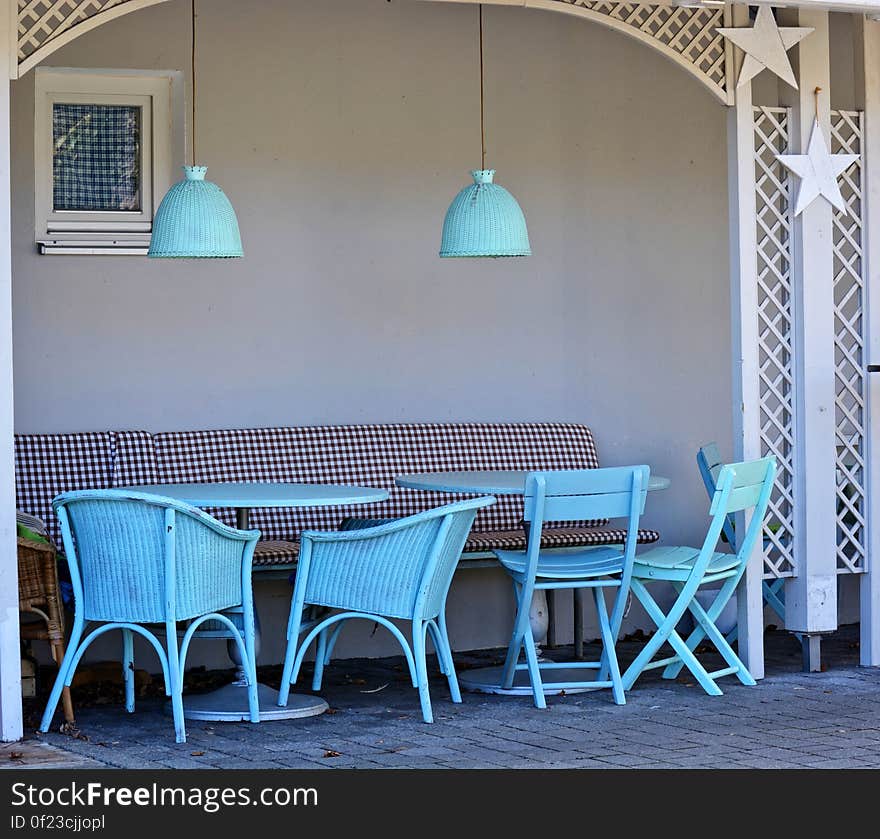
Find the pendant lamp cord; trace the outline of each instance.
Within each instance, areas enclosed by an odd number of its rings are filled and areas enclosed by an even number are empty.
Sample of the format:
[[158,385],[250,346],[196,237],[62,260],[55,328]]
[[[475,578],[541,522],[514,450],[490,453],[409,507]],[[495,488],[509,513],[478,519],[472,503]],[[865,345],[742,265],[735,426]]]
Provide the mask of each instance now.
[[486,170],[486,153],[485,130],[484,107],[484,65],[483,42],[483,5],[481,2],[478,7],[479,35],[479,57],[480,79],[480,118],[481,140],[481,169]]
[[191,127],[191,145],[192,165],[196,166],[196,0],[192,0],[191,9],[191,91],[192,100],[191,105],[192,110]]

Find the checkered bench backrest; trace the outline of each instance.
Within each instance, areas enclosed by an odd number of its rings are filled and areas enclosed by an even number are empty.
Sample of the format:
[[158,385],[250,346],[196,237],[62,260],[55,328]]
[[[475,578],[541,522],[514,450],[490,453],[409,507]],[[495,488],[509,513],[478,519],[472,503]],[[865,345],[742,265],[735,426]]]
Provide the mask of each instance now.
[[[393,478],[404,473],[455,470],[471,470],[596,468],[599,464],[592,433],[585,425],[558,423],[490,424],[395,424],[272,428],[161,433],[154,435],[156,480],[161,483],[239,481],[325,483],[362,485],[389,489],[391,498],[385,502],[363,506],[298,509],[261,509],[251,512],[251,525],[261,530],[265,539],[291,539],[305,529],[335,530],[345,516],[400,517],[452,501],[457,496],[397,488]],[[517,497],[500,497],[497,504],[479,513],[474,529],[481,531],[517,528],[522,518],[522,499]],[[134,456],[134,446],[125,459],[127,474],[115,484],[142,483],[132,477],[150,468],[144,456]],[[222,520],[233,525],[234,516],[231,510],[211,510]]]
[[64,491],[94,488],[101,489],[113,486],[112,475],[114,434],[110,432],[50,435],[15,435],[15,460],[16,506],[18,510],[37,516],[46,523],[50,536],[57,546],[61,544],[60,527],[50,504],[54,497]]

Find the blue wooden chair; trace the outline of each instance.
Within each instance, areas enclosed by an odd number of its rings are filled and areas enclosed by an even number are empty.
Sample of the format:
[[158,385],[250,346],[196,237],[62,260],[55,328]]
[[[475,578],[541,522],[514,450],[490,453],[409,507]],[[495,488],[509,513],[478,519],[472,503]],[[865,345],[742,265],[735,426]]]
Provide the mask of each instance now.
[[[446,598],[458,561],[478,510],[494,503],[494,497],[484,497],[435,508],[412,516],[361,529],[332,532],[304,531],[301,535],[301,547],[287,630],[287,645],[278,703],[281,707],[287,704],[290,686],[296,682],[307,648],[316,640],[315,664],[312,688],[320,691],[324,667],[329,661],[343,623],[353,619],[367,619],[388,628],[403,648],[413,685],[419,692],[424,722],[433,722],[428,682],[426,658],[427,635],[430,631],[442,673],[447,677],[453,703],[461,700],[445,618]],[[341,610],[322,618],[301,638],[306,606],[326,607]],[[392,619],[411,621],[412,645],[394,623]]]
[[[95,639],[112,630],[121,630],[123,639],[123,669],[127,712],[134,712],[134,633],[142,636],[155,648],[164,674],[166,694],[170,696],[177,742],[186,742],[182,693],[185,661],[190,642],[201,624],[208,620],[224,624],[237,645],[247,679],[250,722],[259,722],[255,660],[254,615],[251,581],[252,556],[261,532],[235,530],[190,505],[160,496],[116,490],[87,490],[63,493],[52,502],[59,519],[75,600],[75,614],[71,637],[39,728],[48,731],[64,685],[69,686],[84,652]],[[222,611],[238,608],[242,630]],[[164,645],[149,626],[149,624],[164,624]],[[178,647],[177,621],[189,622]],[[98,625],[82,638],[87,623]]]
[[[632,590],[656,625],[657,630],[624,673],[623,684],[628,690],[644,670],[664,667],[663,678],[675,679],[685,665],[708,694],[715,696],[723,694],[714,680],[723,676],[735,674],[744,685],[756,685],[755,681],[715,623],[740,581],[755,543],[760,535],[776,472],[775,458],[765,458],[755,461],[725,465],[720,469],[709,512],[712,518],[702,547],[659,547],[641,553],[636,559],[633,573]],[[729,516],[749,509],[753,510],[749,525],[736,553],[720,553],[716,549]],[[706,637],[710,640],[724,659],[727,667],[708,673],[693,652]],[[646,584],[661,581],[671,583],[678,595],[668,612],[664,613],[647,589]],[[722,582],[711,605],[705,610],[695,596],[700,586]],[[685,642],[676,630],[676,626],[687,610],[694,617],[694,627]],[[655,661],[654,657],[666,641],[673,647],[674,656]]]
[[[700,448],[697,454],[697,461],[699,470],[710,499],[714,496],[717,486],[717,479],[723,463],[716,443],[712,442]],[[762,580],[762,594],[764,602],[770,607],[785,626],[784,578],[777,578],[772,580]],[[732,514],[727,516],[723,528],[723,537],[735,552],[736,548],[735,516]],[[726,636],[729,643],[736,641],[738,636],[738,627],[734,627]],[[762,537],[765,548],[769,547],[772,541],[767,537]]]
[[[517,670],[528,670],[536,708],[546,708],[545,690],[572,689],[586,687],[611,687],[614,701],[622,705],[625,699],[615,648],[628,596],[638,534],[638,522],[645,505],[650,469],[646,466],[536,472],[526,475],[524,517],[529,533],[526,552],[497,550],[495,555],[513,580],[517,612],[503,670],[502,687],[511,688]],[[529,617],[530,604],[535,590],[592,589],[597,611],[604,652],[600,661],[538,662]],[[545,522],[627,518],[627,538],[624,547],[605,547],[541,550],[540,545],[543,526]],[[585,681],[543,682],[542,672],[563,669],[598,669],[597,678]],[[610,618],[605,598],[605,589],[616,590]],[[518,662],[522,649],[525,653],[525,663]]]

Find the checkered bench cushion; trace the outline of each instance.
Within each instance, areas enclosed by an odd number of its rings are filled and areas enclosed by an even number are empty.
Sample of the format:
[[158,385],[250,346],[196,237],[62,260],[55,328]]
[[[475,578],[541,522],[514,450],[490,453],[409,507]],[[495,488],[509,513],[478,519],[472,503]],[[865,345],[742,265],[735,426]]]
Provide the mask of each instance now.
[[255,550],[253,560],[253,566],[272,566],[292,564],[296,562],[299,556],[300,546],[299,542],[294,542],[279,540],[260,540]]
[[[395,487],[394,478],[403,473],[452,470],[557,469],[598,467],[598,459],[591,431],[584,425],[560,423],[450,424],[398,424],[237,429],[159,433],[154,436],[157,478],[160,483],[249,481],[353,484],[389,489],[390,500],[368,505],[316,508],[266,508],[252,511],[250,522],[269,540],[292,540],[304,529],[335,530],[343,517],[369,514],[378,518],[399,518],[464,497]],[[522,519],[522,498],[507,495],[478,515],[474,531],[514,530]],[[235,523],[232,510],[209,510],[226,523]]]
[[[542,532],[541,548],[581,547],[624,543],[626,536],[626,530],[597,527],[545,527]],[[523,528],[514,530],[471,532],[462,553],[485,553],[495,549],[516,550],[525,550],[527,542]],[[300,542],[264,540],[260,542],[254,554],[253,566],[262,567],[293,564],[299,559]],[[651,543],[659,540],[659,532],[641,528],[638,532],[638,543]],[[348,529],[380,523],[375,521],[347,519],[341,524]]]
[[[606,527],[554,527],[546,526],[542,529],[541,548],[574,547],[619,544],[624,544],[627,534],[626,530]],[[465,552],[487,551],[495,549],[510,550],[526,550],[527,540],[523,528],[518,529],[486,532],[472,532],[466,543]],[[660,535],[656,530],[638,529],[638,543],[651,543],[657,541]]]
[[53,498],[61,492],[93,488],[108,488],[112,486],[113,436],[111,432],[39,435],[15,435],[15,462],[16,508],[46,522],[51,540],[56,544],[61,544],[60,526],[51,505]]
[[[624,544],[628,532],[624,529],[609,527],[587,527],[545,526],[542,530],[541,547],[545,549],[554,548],[577,547]],[[522,526],[512,530],[471,532],[466,542],[463,553],[486,553],[495,549],[512,550],[525,550],[527,546],[527,537]],[[348,531],[378,526],[388,522],[388,519],[376,519],[351,517],[343,520],[340,524],[340,529]],[[659,540],[659,533],[652,530],[638,529],[638,543],[651,543]]]
[[[467,496],[396,488],[393,478],[404,473],[434,471],[596,468],[599,464],[591,431],[585,425],[561,423],[449,424],[326,426],[172,432],[153,435],[140,430],[58,435],[17,435],[15,441],[17,508],[46,520],[53,541],[60,541],[59,525],[50,505],[55,495],[66,490],[158,483],[243,481],[355,484],[389,489],[390,499],[379,504],[305,509],[258,509],[251,512],[251,524],[262,531],[264,538],[255,555],[255,566],[294,563],[298,550],[294,541],[303,529],[335,530],[345,517],[399,518]],[[526,547],[521,527],[522,499],[516,496],[499,496],[496,504],[479,514],[465,549],[469,552]],[[601,527],[606,522],[578,522],[545,530],[544,547],[617,543],[623,539],[621,531]],[[236,524],[233,510],[209,510],[230,525]],[[640,531],[640,541],[654,541],[660,536],[655,531]]]

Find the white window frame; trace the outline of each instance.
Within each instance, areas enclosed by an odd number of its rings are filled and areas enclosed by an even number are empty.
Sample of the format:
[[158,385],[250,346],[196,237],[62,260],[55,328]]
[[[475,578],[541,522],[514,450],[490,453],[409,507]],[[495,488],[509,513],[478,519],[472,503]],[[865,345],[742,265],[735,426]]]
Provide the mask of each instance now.
[[[35,240],[42,254],[147,254],[155,210],[171,184],[175,164],[181,158],[174,154],[175,147],[182,148],[183,130],[175,132],[174,114],[182,112],[182,73],[170,71],[99,70],[71,68],[37,68],[35,79]],[[141,211],[55,211],[53,196],[53,105],[65,103],[131,105],[141,108],[141,146]]]

